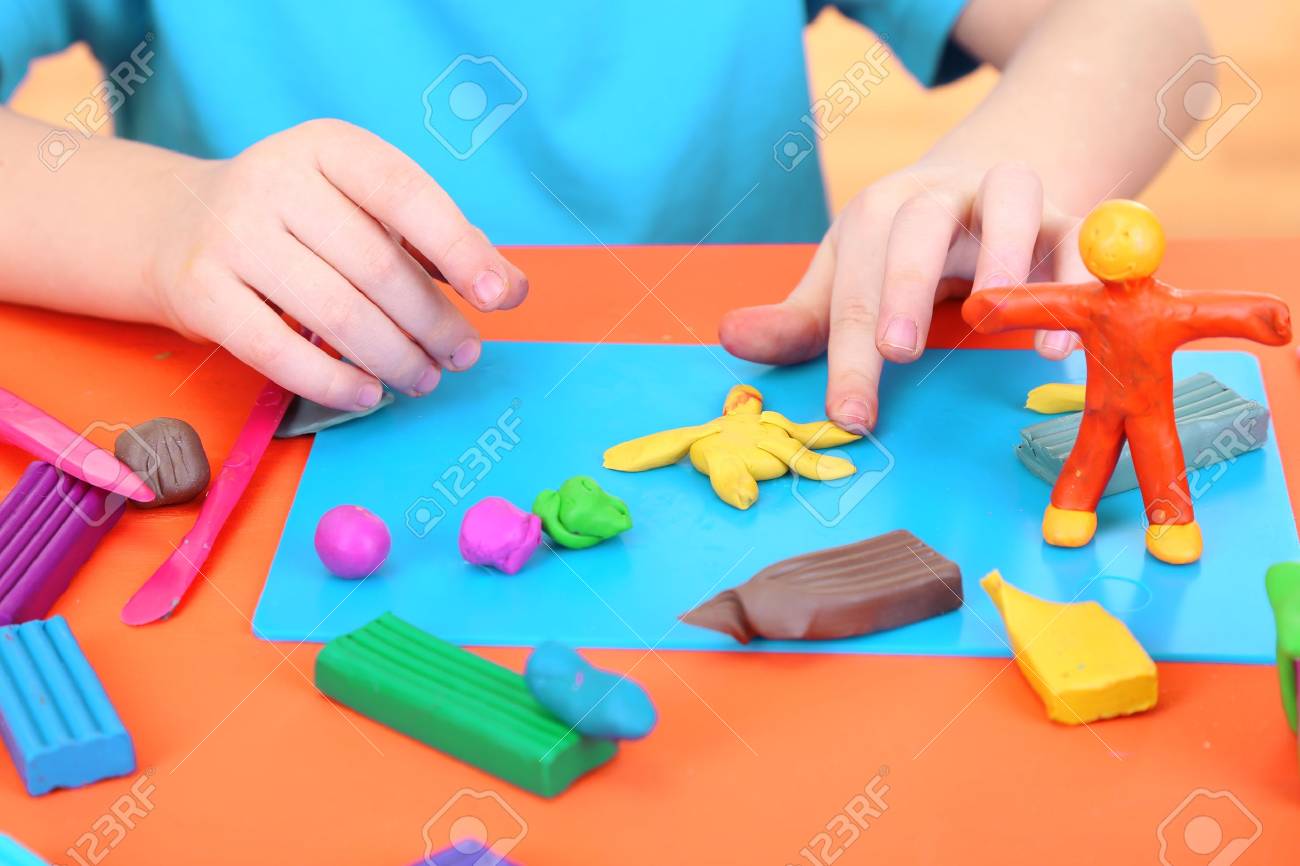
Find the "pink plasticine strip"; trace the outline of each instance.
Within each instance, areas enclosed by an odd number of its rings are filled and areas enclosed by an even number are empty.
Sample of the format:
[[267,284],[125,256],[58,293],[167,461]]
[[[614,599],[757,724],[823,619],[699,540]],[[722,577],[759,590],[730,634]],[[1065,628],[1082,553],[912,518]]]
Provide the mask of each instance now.
[[51,416],[11,392],[0,387],[0,439],[15,445],[54,467],[94,486],[139,502],[151,502],[157,497],[145,482],[111,453],[94,445]]
[[258,396],[244,427],[210,487],[193,527],[173,553],[132,597],[121,611],[122,622],[134,626],[145,625],[167,617],[180,603],[200,571],[225,523],[247,486],[291,400],[291,396],[280,386],[268,381]]

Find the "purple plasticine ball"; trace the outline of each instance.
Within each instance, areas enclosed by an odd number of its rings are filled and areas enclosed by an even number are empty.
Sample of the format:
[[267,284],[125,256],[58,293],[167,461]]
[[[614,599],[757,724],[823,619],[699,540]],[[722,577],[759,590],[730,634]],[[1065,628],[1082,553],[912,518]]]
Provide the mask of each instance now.
[[516,574],[538,547],[541,537],[541,522],[538,516],[520,509],[505,499],[498,497],[487,497],[466,510],[460,530],[459,545],[463,558],[471,564],[492,566],[508,574]]
[[331,573],[342,578],[354,579],[367,577],[380,567],[390,551],[391,539],[388,529],[382,519],[366,509],[355,505],[340,505],[329,510],[320,519],[315,532],[315,548],[322,562]]

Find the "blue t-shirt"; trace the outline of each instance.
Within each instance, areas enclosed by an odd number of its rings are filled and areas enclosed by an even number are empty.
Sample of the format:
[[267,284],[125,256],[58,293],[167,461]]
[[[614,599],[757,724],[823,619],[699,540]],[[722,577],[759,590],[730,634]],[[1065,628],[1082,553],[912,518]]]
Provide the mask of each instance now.
[[[494,242],[506,244],[817,242],[829,223],[815,147],[819,137],[885,74],[900,74],[900,64],[928,85],[969,71],[973,61],[949,42],[950,29],[967,0],[845,0],[835,4],[882,35],[892,53],[869,54],[810,111],[802,28],[825,3],[818,0],[664,0],[653,2],[500,0],[496,2],[292,0],[8,0],[0,5],[0,99],[7,99],[31,60],[84,39],[105,66],[109,82],[101,86],[120,135],[202,157],[231,157],[258,140],[309,119],[334,116],[372,130],[417,160]],[[69,107],[73,140],[103,122],[91,102]]]

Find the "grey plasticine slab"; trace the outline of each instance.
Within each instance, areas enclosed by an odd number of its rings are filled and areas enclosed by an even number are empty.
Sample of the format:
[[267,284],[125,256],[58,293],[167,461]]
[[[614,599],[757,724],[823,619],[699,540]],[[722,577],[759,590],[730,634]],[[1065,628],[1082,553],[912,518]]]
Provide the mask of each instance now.
[[[1261,447],[1268,437],[1269,413],[1264,405],[1241,396],[1208,373],[1199,373],[1174,384],[1175,420],[1188,469],[1203,469]],[[1074,412],[1029,426],[1021,431],[1022,440],[1016,447],[1016,454],[1031,473],[1050,484],[1055,482],[1076,440],[1082,413]],[[1129,447],[1126,442],[1104,496],[1135,489],[1138,485]]]
[[392,393],[385,390],[378,404],[367,410],[350,411],[333,409],[297,396],[292,402],[275,433],[275,438],[289,438],[316,433],[329,428],[352,420],[370,415],[391,404],[395,399]]

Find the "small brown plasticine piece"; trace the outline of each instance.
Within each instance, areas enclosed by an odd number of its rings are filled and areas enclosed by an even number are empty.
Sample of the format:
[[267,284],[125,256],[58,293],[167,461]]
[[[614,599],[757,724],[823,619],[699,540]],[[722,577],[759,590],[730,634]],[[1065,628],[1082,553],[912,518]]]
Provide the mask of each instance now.
[[171,418],[155,418],[121,433],[115,443],[115,455],[140,476],[156,494],[156,499],[148,503],[138,503],[140,507],[149,508],[186,503],[196,498],[206,489],[210,480],[209,462],[199,436],[192,426],[183,420]]
[[737,587],[722,592],[678,618],[686,623],[727,633],[743,644],[756,637],[791,640],[824,640],[863,635],[891,629],[949,612],[961,606],[963,597],[960,568],[906,530],[897,530],[858,542],[801,555],[769,565]]

